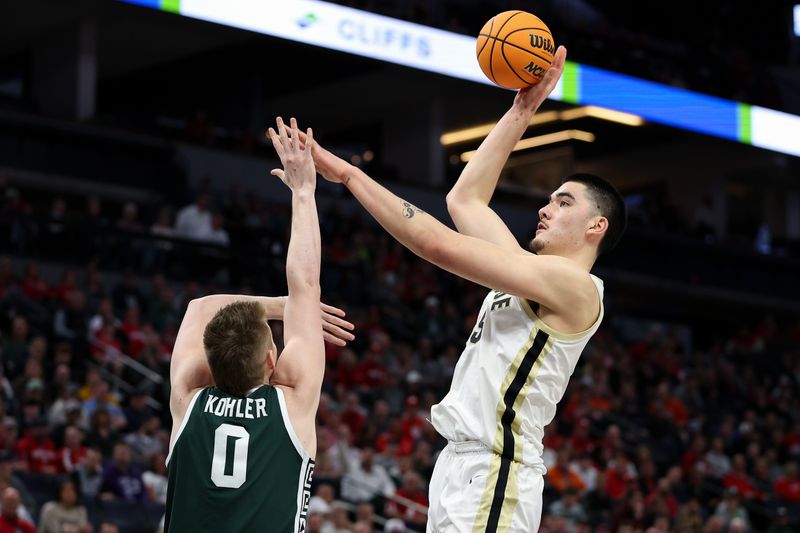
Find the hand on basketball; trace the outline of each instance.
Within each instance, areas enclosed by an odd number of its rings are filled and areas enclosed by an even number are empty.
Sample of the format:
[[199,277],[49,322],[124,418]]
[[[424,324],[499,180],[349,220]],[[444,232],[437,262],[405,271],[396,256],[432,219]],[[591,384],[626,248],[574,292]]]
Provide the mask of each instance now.
[[276,176],[294,192],[305,190],[314,190],[316,183],[316,173],[310,147],[313,146],[313,133],[310,127],[305,135],[306,142],[301,146],[297,125],[297,121],[293,118],[290,119],[290,130],[286,126],[280,116],[276,119],[277,127],[277,133],[273,128],[269,128],[268,133],[284,168],[271,170],[271,174]]
[[[316,169],[327,181],[335,183],[342,183],[347,175],[347,169],[351,166],[347,162],[322,147],[318,143],[313,142],[311,151]],[[297,129],[297,134],[301,147],[305,147],[309,136]],[[284,129],[287,134],[294,136],[294,133],[287,128],[284,123]]]
[[338,308],[322,303],[321,307],[323,327],[323,336],[326,342],[339,346],[346,346],[347,342],[355,339],[355,337],[351,332],[355,326],[351,323],[343,319],[345,312]]
[[514,105],[528,111],[535,112],[555,87],[562,74],[566,56],[566,48],[563,46],[559,46],[554,56],[552,64],[545,74],[541,82],[531,87],[527,87],[519,90],[515,98]]

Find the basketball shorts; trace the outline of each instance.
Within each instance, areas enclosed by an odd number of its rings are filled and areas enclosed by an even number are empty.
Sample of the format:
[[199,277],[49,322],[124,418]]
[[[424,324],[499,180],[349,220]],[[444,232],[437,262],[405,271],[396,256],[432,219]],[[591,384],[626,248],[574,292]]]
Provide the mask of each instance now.
[[530,466],[502,458],[480,442],[450,442],[440,454],[436,462],[429,489],[429,505],[427,533],[536,533],[539,528],[542,510],[542,495],[544,480],[540,471]]

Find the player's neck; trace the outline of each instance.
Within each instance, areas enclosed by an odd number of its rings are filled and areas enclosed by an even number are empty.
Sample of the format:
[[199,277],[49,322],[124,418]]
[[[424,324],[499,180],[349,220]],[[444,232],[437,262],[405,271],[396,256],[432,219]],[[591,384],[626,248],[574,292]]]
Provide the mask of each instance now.
[[[596,260],[596,255],[593,250],[585,249],[578,250],[570,250],[552,254],[571,260],[587,271],[590,272]],[[540,252],[540,255],[547,255],[546,252]]]

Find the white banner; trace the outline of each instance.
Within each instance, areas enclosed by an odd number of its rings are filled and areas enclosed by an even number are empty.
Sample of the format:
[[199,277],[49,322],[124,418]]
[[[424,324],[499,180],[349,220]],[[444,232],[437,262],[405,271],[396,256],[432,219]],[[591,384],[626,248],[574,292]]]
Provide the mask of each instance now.
[[181,0],[179,13],[188,16],[305,43],[329,48],[486,84],[492,83],[482,73],[476,59],[475,38],[321,1],[308,0]]
[[800,118],[794,115],[757,106],[751,106],[751,143],[756,146],[800,157]]

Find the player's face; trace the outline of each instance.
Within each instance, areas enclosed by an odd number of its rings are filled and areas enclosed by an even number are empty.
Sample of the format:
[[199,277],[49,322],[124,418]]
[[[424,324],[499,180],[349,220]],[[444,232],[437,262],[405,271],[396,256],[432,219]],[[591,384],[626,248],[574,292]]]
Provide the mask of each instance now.
[[529,249],[538,254],[558,254],[568,250],[575,250],[581,248],[585,243],[587,224],[596,213],[594,208],[586,193],[585,185],[575,182],[566,182],[561,187],[551,194],[548,204],[539,210],[539,223],[534,237],[529,244]]

